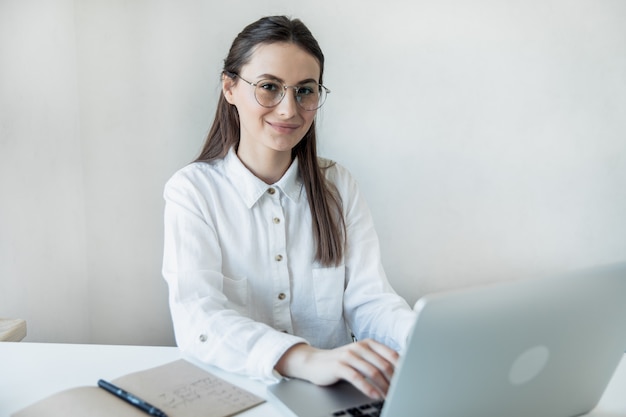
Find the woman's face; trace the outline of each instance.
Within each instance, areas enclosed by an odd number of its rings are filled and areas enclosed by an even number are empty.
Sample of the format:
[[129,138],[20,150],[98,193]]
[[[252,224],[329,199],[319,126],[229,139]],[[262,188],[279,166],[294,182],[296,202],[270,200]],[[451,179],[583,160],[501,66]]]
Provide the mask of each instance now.
[[242,67],[238,75],[243,79],[224,77],[223,90],[226,100],[237,108],[240,121],[240,137],[239,150],[245,149],[246,153],[261,156],[273,151],[291,154],[291,150],[298,144],[312,125],[316,112],[304,110],[297,104],[293,88],[288,88],[282,101],[274,107],[268,108],[261,106],[255,98],[255,88],[243,80],[253,83],[263,80],[277,80],[288,86],[300,85],[309,81],[319,82],[320,72],[320,65],[314,56],[292,43],[273,43],[271,44],[261,44],[256,47],[249,62]]

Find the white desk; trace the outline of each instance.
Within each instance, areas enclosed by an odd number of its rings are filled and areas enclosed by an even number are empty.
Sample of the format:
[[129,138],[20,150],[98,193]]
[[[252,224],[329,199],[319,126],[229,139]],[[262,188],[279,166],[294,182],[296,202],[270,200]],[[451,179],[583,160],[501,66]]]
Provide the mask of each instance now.
[[[24,407],[59,391],[78,386],[95,386],[98,378],[113,379],[129,373],[146,369],[178,359],[182,356],[176,347],[151,347],[59,344],[17,343],[0,343],[0,417],[6,417]],[[626,417],[626,359],[623,359],[598,408],[587,416],[600,417]],[[236,376],[211,368],[206,368],[211,372],[266,399],[265,385],[242,377]],[[241,414],[240,417],[279,417],[283,415],[270,403],[265,403]]]
[[[180,351],[174,347],[159,347],[31,343],[8,343],[0,343],[0,417],[5,417],[37,401],[62,390],[79,386],[96,386],[98,379],[113,379],[136,371],[140,371],[182,358]],[[217,369],[205,368],[213,373],[264,398],[266,387],[262,383],[226,373]],[[265,403],[240,414],[241,417],[279,417],[283,415],[270,404]]]

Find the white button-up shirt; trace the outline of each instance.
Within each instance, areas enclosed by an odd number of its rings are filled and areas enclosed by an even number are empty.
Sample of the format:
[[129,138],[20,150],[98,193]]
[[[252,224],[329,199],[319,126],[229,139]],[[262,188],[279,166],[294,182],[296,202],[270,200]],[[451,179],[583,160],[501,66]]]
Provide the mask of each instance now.
[[298,343],[307,343],[320,348],[333,348],[352,342],[351,331],[358,339],[373,338],[397,350],[403,348],[415,315],[405,301],[391,290],[381,264],[378,240],[370,213],[352,177],[346,169],[335,163],[324,171],[326,178],[336,186],[342,200],[347,233],[344,263],[337,267],[324,267],[314,260],[316,250],[307,195],[298,172],[297,158],[277,184],[268,185],[252,174],[231,150],[225,158],[208,163],[193,163],[178,171],[166,184],[164,195],[166,199],[163,274],[169,286],[170,307],[178,345],[183,351],[204,362],[226,370],[268,380],[275,380],[274,366],[287,349]]

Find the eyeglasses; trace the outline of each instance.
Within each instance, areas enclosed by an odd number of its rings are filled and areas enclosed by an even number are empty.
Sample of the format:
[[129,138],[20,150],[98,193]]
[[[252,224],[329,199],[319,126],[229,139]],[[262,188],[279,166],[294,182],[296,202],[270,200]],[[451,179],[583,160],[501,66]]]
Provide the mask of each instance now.
[[257,102],[263,107],[270,108],[277,106],[282,101],[285,96],[287,89],[293,88],[297,104],[303,109],[307,111],[314,111],[321,107],[324,103],[328,95],[331,91],[323,85],[315,82],[310,82],[294,86],[288,86],[276,80],[266,79],[253,83],[242,78],[239,74],[233,73],[226,73],[232,77],[237,77],[254,88],[254,94]]

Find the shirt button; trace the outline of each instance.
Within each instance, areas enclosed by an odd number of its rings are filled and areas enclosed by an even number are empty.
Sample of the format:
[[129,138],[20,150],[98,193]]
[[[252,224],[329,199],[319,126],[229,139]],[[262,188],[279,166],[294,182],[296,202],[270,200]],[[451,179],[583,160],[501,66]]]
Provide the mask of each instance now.
[[199,341],[203,343],[207,341],[207,336],[205,334],[201,334],[199,337]]
[[276,191],[275,190],[274,188],[270,188],[266,191],[271,195],[274,195]]
[[274,217],[276,218],[273,218],[273,222],[276,224],[279,224],[280,223],[280,219],[278,217]]
[[284,300],[286,298],[286,294],[285,293],[281,293],[278,295],[278,299],[280,300]]
[[283,257],[283,256],[279,254],[275,256],[275,260],[278,262],[282,261]]

